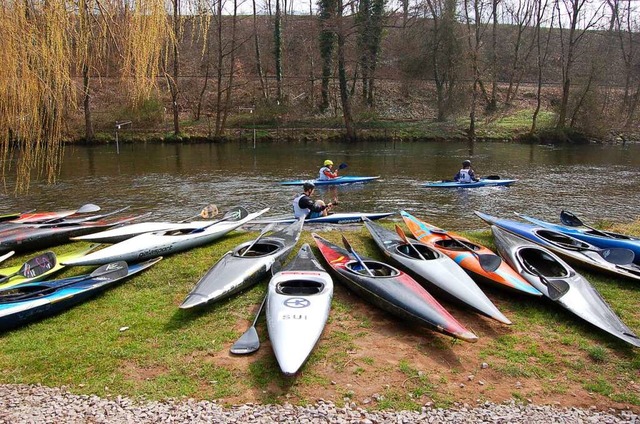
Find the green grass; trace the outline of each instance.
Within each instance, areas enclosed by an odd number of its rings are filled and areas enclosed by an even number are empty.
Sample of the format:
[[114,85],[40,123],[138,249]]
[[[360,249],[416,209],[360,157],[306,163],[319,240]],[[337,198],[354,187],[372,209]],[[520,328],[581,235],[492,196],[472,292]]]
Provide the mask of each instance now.
[[[268,344],[251,357],[235,358],[228,354],[229,347],[244,332],[265,292],[266,281],[233,298],[193,312],[177,308],[202,274],[228,250],[258,233],[235,232],[214,244],[169,257],[141,274],[68,311],[0,335],[0,383],[19,383],[64,386],[75,393],[104,395],[118,395],[159,399],[187,397],[222,400],[242,397],[250,391],[258,401],[265,403],[309,403],[334,392],[339,403],[344,396],[358,402],[376,392],[381,396],[367,408],[419,409],[427,400],[444,407],[455,401],[455,387],[470,373],[486,373],[478,367],[487,361],[496,381],[489,380],[477,398],[490,398],[498,381],[508,380],[515,400],[533,396],[524,390],[512,391],[516,381],[542,381],[542,393],[555,394],[571,393],[578,388],[626,405],[640,406],[640,399],[633,387],[640,369],[640,351],[594,328],[551,302],[487,289],[487,293],[515,324],[509,327],[487,322],[460,307],[454,312],[481,337],[477,345],[460,342],[424,329],[413,330],[407,325],[398,325],[396,334],[381,334],[381,323],[366,305],[337,282],[329,325],[298,378],[283,377]],[[635,283],[584,272],[587,277],[630,328],[640,331],[640,291]],[[356,251],[365,256],[383,259],[364,229],[344,233]],[[395,358],[377,356],[365,347],[371,338],[382,340]],[[474,240],[493,248],[488,231],[464,234]],[[263,318],[258,323],[258,331],[264,344],[269,343]],[[3,266],[18,265],[26,260],[25,256],[9,259]],[[57,253],[78,248],[75,244],[54,248]],[[325,237],[337,242],[341,234],[329,231]],[[395,357],[396,344],[403,347],[405,354]],[[61,274],[67,276],[86,271],[70,269]],[[300,241],[313,243],[307,230]],[[395,223],[384,223],[391,230]],[[359,387],[371,383],[371,389]],[[396,319],[383,315],[393,323]]]

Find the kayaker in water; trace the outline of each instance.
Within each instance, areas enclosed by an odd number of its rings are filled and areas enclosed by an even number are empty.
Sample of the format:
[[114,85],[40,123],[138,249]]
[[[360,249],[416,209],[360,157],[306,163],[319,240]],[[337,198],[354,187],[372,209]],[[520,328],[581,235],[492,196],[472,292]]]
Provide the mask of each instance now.
[[470,160],[466,160],[462,162],[462,168],[454,177],[454,181],[463,183],[467,183],[479,181],[474,172],[471,168],[471,164]]
[[303,185],[303,193],[297,196],[293,201],[294,216],[297,218],[304,216],[307,218],[316,218],[322,216],[327,216],[328,212],[338,202],[335,200],[327,204],[321,200],[314,201],[311,197],[315,189],[315,185],[310,182],[305,182]]
[[331,179],[339,177],[338,176],[338,170],[333,171],[335,170],[332,169],[333,165],[332,161],[328,159],[324,161],[324,165],[320,168],[319,173],[318,180],[327,180]]

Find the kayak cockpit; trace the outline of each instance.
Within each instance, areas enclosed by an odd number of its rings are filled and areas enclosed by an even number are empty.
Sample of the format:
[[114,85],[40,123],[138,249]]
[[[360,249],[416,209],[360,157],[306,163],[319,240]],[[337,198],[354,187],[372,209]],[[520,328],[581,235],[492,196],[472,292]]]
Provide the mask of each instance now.
[[[400,275],[400,272],[396,269],[390,266],[383,263],[369,260],[362,261],[366,265],[366,269],[362,266],[360,262],[356,261],[349,262],[345,264],[346,268],[352,272],[362,275],[376,277],[394,277]],[[371,271],[371,276],[367,270],[367,269]]]
[[272,242],[259,242],[251,246],[250,243],[245,245],[240,246],[234,253],[235,256],[250,257],[259,257],[271,255],[283,248],[283,244]]
[[283,295],[304,296],[319,294],[324,290],[325,284],[320,282],[308,280],[290,280],[281,282],[276,285],[276,292]]
[[463,245],[455,239],[442,239],[441,240],[437,240],[434,244],[445,249],[451,250],[462,251],[468,251],[470,247],[475,251],[479,251],[480,247],[466,240]]
[[518,252],[519,261],[528,272],[535,275],[541,274],[546,277],[551,278],[566,278],[571,276],[571,274],[567,268],[546,252],[540,249],[534,248],[521,248]]
[[537,229],[533,231],[541,238],[546,241],[550,243],[567,249],[576,250],[588,250],[590,247],[590,245],[572,237],[570,237],[559,232],[543,229]]
[[[423,244],[412,243],[413,248],[408,244],[401,244],[396,246],[396,251],[400,254],[409,257],[413,259],[422,259],[420,256],[421,254],[424,259],[429,260],[438,259],[439,255],[436,251]],[[419,256],[418,251],[420,254]]]

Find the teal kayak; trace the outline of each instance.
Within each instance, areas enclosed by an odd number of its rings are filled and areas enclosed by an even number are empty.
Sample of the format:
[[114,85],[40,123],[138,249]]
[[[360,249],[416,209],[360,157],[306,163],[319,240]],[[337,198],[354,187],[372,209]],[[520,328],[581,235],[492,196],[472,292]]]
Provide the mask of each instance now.
[[379,179],[381,176],[341,176],[336,178],[325,180],[312,179],[302,180],[297,180],[280,182],[281,185],[292,186],[300,186],[307,182],[310,182],[317,186],[320,185],[339,185],[344,184],[363,183]]
[[[335,213],[313,218],[304,219],[306,224],[311,223],[340,224],[358,223],[362,222],[365,217],[371,220],[376,220],[384,218],[394,214],[394,212],[375,213],[353,212],[346,212],[342,213]],[[253,224],[266,224],[273,223],[282,224],[295,222],[297,219],[291,215],[278,215],[280,216],[268,217],[254,221]]]
[[501,179],[485,178],[481,178],[479,181],[466,183],[449,180],[445,180],[432,182],[428,182],[421,185],[424,187],[435,188],[475,188],[479,187],[502,186],[507,186],[515,183],[518,179]]

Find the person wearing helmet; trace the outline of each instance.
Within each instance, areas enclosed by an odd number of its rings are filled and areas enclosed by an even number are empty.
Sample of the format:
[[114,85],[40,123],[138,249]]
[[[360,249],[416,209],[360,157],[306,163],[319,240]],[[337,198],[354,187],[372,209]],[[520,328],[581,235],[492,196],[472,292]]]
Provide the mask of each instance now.
[[462,162],[462,168],[454,177],[454,181],[464,183],[469,183],[479,181],[474,172],[471,168],[471,160],[466,160]]
[[327,180],[335,178],[339,177],[338,176],[338,171],[332,169],[333,165],[332,161],[328,159],[324,161],[323,167],[320,168],[319,173],[318,180]]
[[305,182],[303,185],[303,193],[297,196],[293,201],[294,216],[297,218],[304,216],[307,218],[314,218],[322,216],[326,216],[328,212],[337,202],[335,199],[331,202],[327,204],[321,200],[314,201],[311,197],[315,189],[315,185],[311,182]]

